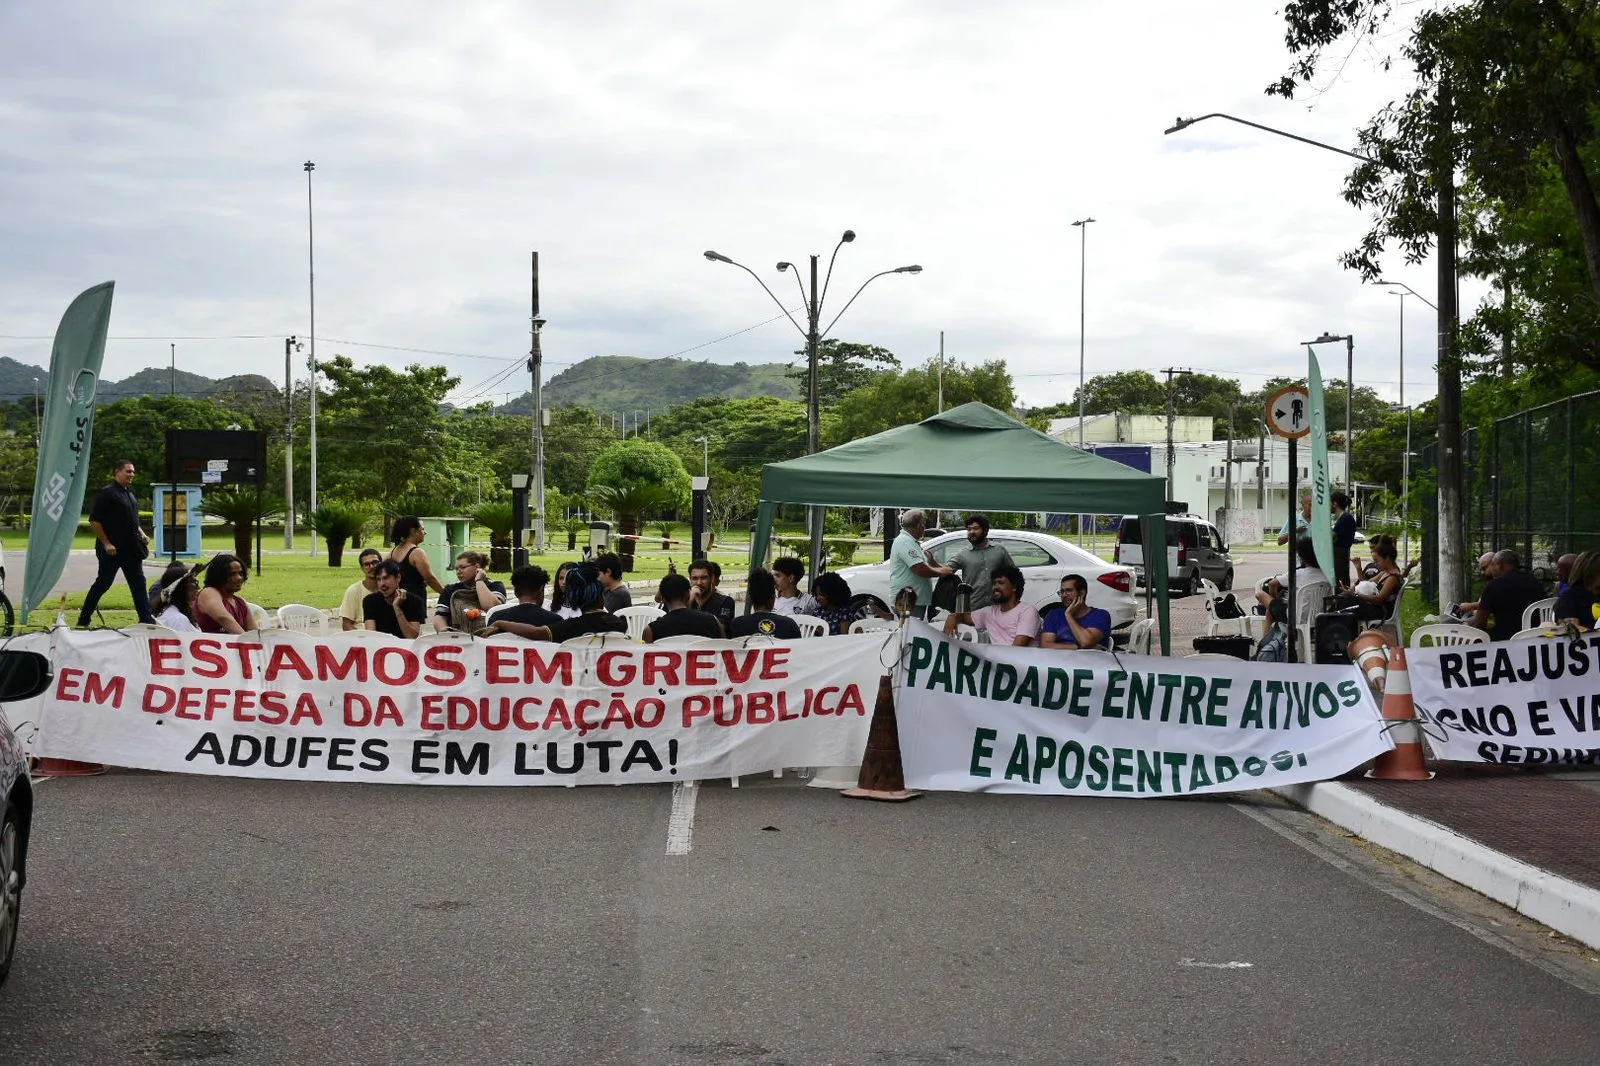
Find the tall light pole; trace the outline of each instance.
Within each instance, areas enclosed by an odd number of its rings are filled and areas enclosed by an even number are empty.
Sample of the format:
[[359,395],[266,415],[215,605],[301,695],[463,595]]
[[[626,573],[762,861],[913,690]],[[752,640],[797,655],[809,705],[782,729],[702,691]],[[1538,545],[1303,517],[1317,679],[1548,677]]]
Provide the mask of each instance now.
[[533,517],[534,551],[542,554],[545,550],[546,521],[543,509],[545,476],[542,393],[542,328],[547,323],[540,313],[539,280],[539,253],[535,250],[532,254],[531,277],[531,322],[530,353],[528,364],[532,379],[532,423],[531,438],[533,465],[533,480],[531,492],[530,509]]
[[[1406,284],[1399,282],[1380,280],[1377,284],[1391,287],[1391,293],[1400,299],[1398,350],[1399,354],[1399,404],[1406,412],[1406,442],[1402,466],[1402,523],[1404,554],[1409,560],[1409,469],[1411,453],[1412,408],[1406,404],[1404,394],[1405,377],[1404,368],[1405,349],[1404,302],[1408,295],[1415,297],[1437,312],[1437,307]],[[1395,287],[1404,291],[1394,292]]]
[[1345,444],[1346,466],[1346,491],[1354,500],[1353,468],[1351,459],[1353,439],[1352,434],[1353,368],[1353,335],[1333,335],[1325,331],[1322,335],[1312,341],[1302,342],[1308,346],[1316,344],[1344,342],[1347,349]]
[[[308,367],[310,374],[310,429],[309,433],[310,461],[309,508],[313,515],[318,505],[317,409],[318,387],[317,379],[318,369],[315,353],[314,229],[314,219],[312,207],[312,173],[315,168],[314,162],[308,160],[302,165],[307,177],[308,217],[308,280],[310,303],[310,323]],[[316,532],[313,527],[310,531],[310,555],[316,555]]]
[[285,457],[284,490],[286,503],[284,537],[284,550],[292,550],[295,521],[295,509],[293,487],[293,425],[292,402],[292,353],[303,349],[296,336],[285,338]]
[[[1440,603],[1452,603],[1461,598],[1464,556],[1460,430],[1461,375],[1456,358],[1456,245],[1457,227],[1454,165],[1448,150],[1438,150],[1432,176],[1437,193],[1435,226],[1437,294],[1436,316],[1438,343],[1437,357],[1438,479],[1438,597]],[[1255,122],[1222,113],[1212,113],[1194,118],[1177,120],[1165,133],[1172,134],[1209,118],[1221,118],[1401,173],[1412,173],[1405,168]],[[1452,129],[1449,101],[1443,97],[1439,102],[1442,129]]]
[[1080,383],[1078,399],[1079,418],[1078,431],[1078,443],[1080,450],[1084,450],[1085,378],[1086,266],[1086,237],[1088,224],[1095,222],[1094,218],[1089,217],[1071,222],[1072,226],[1080,229]]
[[175,342],[171,342],[170,347],[169,378],[169,398],[175,397]]
[[[819,351],[821,341],[869,284],[880,276],[903,273],[918,274],[924,268],[914,264],[881,271],[867,278],[825,328],[818,327],[836,255],[843,244],[853,242],[857,236],[853,230],[845,230],[831,255],[828,270],[819,290],[818,279],[819,255],[810,255],[810,291],[799,278],[799,270],[795,267],[795,276],[807,314],[807,326],[803,327],[760,277],[745,265],[715,251],[707,250],[703,255],[709,260],[737,266],[754,278],[806,339],[807,365],[808,455],[820,451],[820,414],[818,384]],[[821,572],[822,550],[822,507],[812,506],[809,513],[809,533],[811,544],[811,574]],[[777,263],[776,270],[787,273],[795,264],[785,261]]]
[[39,377],[33,376],[33,393],[36,425],[35,440],[36,465],[42,441],[42,429],[40,405]]

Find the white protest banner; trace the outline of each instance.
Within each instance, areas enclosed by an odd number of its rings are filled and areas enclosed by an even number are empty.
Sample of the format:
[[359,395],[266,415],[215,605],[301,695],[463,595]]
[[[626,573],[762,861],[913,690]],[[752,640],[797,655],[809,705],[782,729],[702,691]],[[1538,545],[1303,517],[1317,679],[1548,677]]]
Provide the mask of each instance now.
[[1355,667],[1197,660],[972,644],[951,640],[925,623],[914,625],[902,661],[896,693],[898,728],[907,787],[929,789],[1148,797],[1246,790],[1329,779],[1393,748],[1369,690]]
[[1581,639],[1533,639],[1481,644],[1407,649],[1407,665],[1417,716],[1435,754],[1443,760],[1508,764],[1549,765],[1595,764],[1600,761],[1600,639],[1590,635]]
[[379,635],[318,637],[282,629],[239,636],[194,636],[141,627],[128,631],[59,632],[52,692],[45,702],[34,754],[152,770],[304,780],[495,785],[662,782],[742,775],[789,766],[848,764],[861,758],[877,685],[899,635],[879,633],[775,643],[718,642],[665,647],[637,644],[577,647],[499,637],[485,641],[451,633],[405,641]]

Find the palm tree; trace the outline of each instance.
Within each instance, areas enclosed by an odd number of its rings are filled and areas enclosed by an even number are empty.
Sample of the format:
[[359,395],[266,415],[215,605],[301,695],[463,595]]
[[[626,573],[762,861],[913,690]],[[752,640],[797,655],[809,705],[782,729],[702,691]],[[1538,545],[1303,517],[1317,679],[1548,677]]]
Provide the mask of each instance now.
[[355,504],[331,501],[322,504],[307,518],[307,524],[315,531],[324,537],[327,547],[328,566],[336,568],[342,564],[342,553],[347,542],[359,536],[379,517],[374,510]]
[[474,522],[488,529],[490,536],[490,569],[499,572],[508,571],[511,567],[511,549],[514,520],[512,505],[508,502],[493,502],[478,505],[471,513]]
[[589,488],[587,496],[597,508],[613,511],[617,519],[619,535],[627,536],[640,534],[643,515],[648,512],[664,510],[676,506],[677,496],[670,488],[658,484],[631,482],[620,486],[603,485]]
[[264,521],[280,518],[282,514],[281,500],[272,494],[259,494],[254,487],[240,485],[227,485],[203,491],[199,509],[205,515],[220,519],[231,526],[234,540],[234,554],[248,565],[254,542],[254,524],[258,518]]

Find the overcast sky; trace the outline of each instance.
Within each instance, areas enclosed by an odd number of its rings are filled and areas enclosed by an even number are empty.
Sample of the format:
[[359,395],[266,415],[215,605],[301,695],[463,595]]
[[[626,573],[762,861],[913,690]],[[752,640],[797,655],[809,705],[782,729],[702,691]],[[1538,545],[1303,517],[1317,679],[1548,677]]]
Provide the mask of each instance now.
[[[1261,93],[1287,66],[1281,18],[1270,5],[1086,0],[813,0],[809,4],[552,2],[207,3],[65,1],[0,5],[0,355],[45,365],[59,315],[77,292],[108,277],[118,284],[103,375],[114,379],[167,363],[212,377],[253,371],[282,381],[285,335],[309,336],[306,159],[314,160],[317,353],[368,363],[441,362],[462,378],[461,403],[527,391],[529,252],[540,251],[547,374],[594,354],[787,361],[802,338],[745,272],[701,257],[709,247],[747,264],[793,309],[799,292],[774,263],[830,253],[846,227],[860,235],[839,253],[824,324],[873,272],[917,262],[924,273],[877,278],[845,315],[832,335],[886,346],[912,364],[936,354],[940,329],[952,358],[1006,361],[1029,405],[1068,400],[1078,383],[1080,233],[1070,222],[1088,215],[1086,372],[1179,366],[1240,377],[1247,390],[1274,374],[1305,373],[1298,342],[1326,331],[1356,335],[1356,381],[1396,397],[1399,300],[1337,266],[1367,221],[1338,197],[1347,159],[1216,119],[1165,137],[1174,118],[1221,110],[1351,148],[1355,129],[1406,81],[1381,71],[1374,46],[1341,53],[1321,92],[1291,103]],[[1407,400],[1434,394],[1432,313],[1406,300]],[[1432,300],[1433,261],[1408,268],[1397,251],[1385,269]],[[1324,375],[1344,377],[1343,349],[1326,348]]]

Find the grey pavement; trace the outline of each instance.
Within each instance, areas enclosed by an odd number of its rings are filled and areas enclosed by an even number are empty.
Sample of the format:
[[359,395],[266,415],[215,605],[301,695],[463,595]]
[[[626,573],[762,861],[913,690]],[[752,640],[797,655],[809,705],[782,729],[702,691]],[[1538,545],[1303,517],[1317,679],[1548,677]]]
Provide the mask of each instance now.
[[666,854],[671,788],[440,788],[286,783],[119,772],[41,784],[18,963],[0,999],[0,1047],[8,1064],[223,1060],[233,1063],[839,1064],[1501,1062],[1600,1062],[1600,966],[1488,905],[1384,861],[1272,797],[1141,801],[936,794],[903,806],[855,803],[786,778],[700,785],[689,853]]

